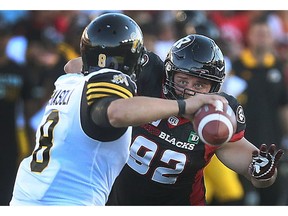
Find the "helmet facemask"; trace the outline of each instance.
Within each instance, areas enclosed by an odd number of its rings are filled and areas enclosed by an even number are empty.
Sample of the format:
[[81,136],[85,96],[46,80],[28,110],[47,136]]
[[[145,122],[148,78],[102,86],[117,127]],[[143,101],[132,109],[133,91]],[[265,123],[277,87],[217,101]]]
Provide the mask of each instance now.
[[[165,64],[165,68],[166,78],[163,88],[163,92],[166,98],[171,99],[184,99],[185,97],[185,95],[192,96],[193,96],[197,93],[199,93],[199,92],[186,88],[184,88],[176,83],[174,81],[174,76],[176,72],[182,72],[180,71],[176,71],[173,67],[170,62],[167,61]],[[183,93],[177,95],[176,91],[176,90]]]

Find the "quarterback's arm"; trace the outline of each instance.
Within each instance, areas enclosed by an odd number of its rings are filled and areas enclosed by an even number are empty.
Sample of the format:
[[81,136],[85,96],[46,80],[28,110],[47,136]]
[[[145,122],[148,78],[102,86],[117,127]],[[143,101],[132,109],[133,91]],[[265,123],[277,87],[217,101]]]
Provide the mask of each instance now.
[[[216,152],[217,157],[228,167],[238,173],[246,177],[256,187],[260,188],[267,187],[271,185],[275,182],[277,175],[277,164],[279,160],[282,155],[282,151],[281,149],[276,152],[276,149],[271,148],[273,151],[268,150],[263,148],[262,145],[260,150],[247,140],[243,136],[243,138],[237,141],[233,142],[229,142],[220,147]],[[258,156],[263,153],[262,158],[266,161],[261,168],[261,162],[258,157]],[[271,152],[270,156],[268,156],[269,151]],[[255,169],[258,169],[256,174]]]

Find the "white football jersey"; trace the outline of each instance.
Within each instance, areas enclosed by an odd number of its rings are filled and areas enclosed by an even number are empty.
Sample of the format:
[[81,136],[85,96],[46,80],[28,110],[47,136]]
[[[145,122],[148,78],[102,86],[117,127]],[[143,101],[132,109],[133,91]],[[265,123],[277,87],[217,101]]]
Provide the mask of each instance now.
[[26,158],[21,163],[17,175],[12,199],[9,205],[105,205],[113,183],[128,159],[131,136],[131,127],[129,127],[123,135],[117,135],[113,131],[119,131],[119,129],[105,129],[97,127],[92,121],[89,115],[89,106],[96,100],[103,97],[114,95],[124,98],[134,97],[136,90],[136,85],[128,76],[118,71],[107,69],[103,69],[85,76],[82,74],[66,74],[58,78],[55,84],[55,90],[45,109],[45,113],[36,133],[36,144],[32,155]]

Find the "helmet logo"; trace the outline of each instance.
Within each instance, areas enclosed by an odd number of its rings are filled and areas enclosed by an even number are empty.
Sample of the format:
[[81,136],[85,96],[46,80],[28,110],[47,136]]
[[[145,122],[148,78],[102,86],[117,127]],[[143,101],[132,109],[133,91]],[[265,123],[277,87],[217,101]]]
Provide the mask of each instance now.
[[181,39],[177,41],[174,45],[174,47],[179,48],[177,49],[184,48],[189,45],[192,41],[190,37],[188,36],[186,37]]
[[220,71],[224,70],[225,67],[223,65],[220,69],[217,65],[217,69]]

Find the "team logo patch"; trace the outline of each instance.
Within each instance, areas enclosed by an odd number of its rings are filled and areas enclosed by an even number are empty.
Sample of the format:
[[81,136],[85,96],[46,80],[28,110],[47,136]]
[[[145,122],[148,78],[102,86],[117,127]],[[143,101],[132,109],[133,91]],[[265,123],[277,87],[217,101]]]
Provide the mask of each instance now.
[[129,85],[127,78],[124,74],[116,74],[118,75],[114,75],[112,80],[110,81],[116,84],[121,84],[125,83],[126,86],[130,86]]
[[146,54],[144,54],[141,60],[141,63],[142,67],[146,65],[149,61],[149,56]]
[[196,133],[192,131],[189,136],[188,138],[188,142],[194,144],[198,144],[199,142],[199,137]]
[[242,106],[240,105],[239,105],[236,111],[236,116],[237,122],[244,124],[246,121],[244,113],[244,110]]
[[179,119],[174,116],[172,116],[168,118],[168,123],[174,126],[177,126],[179,122]]

